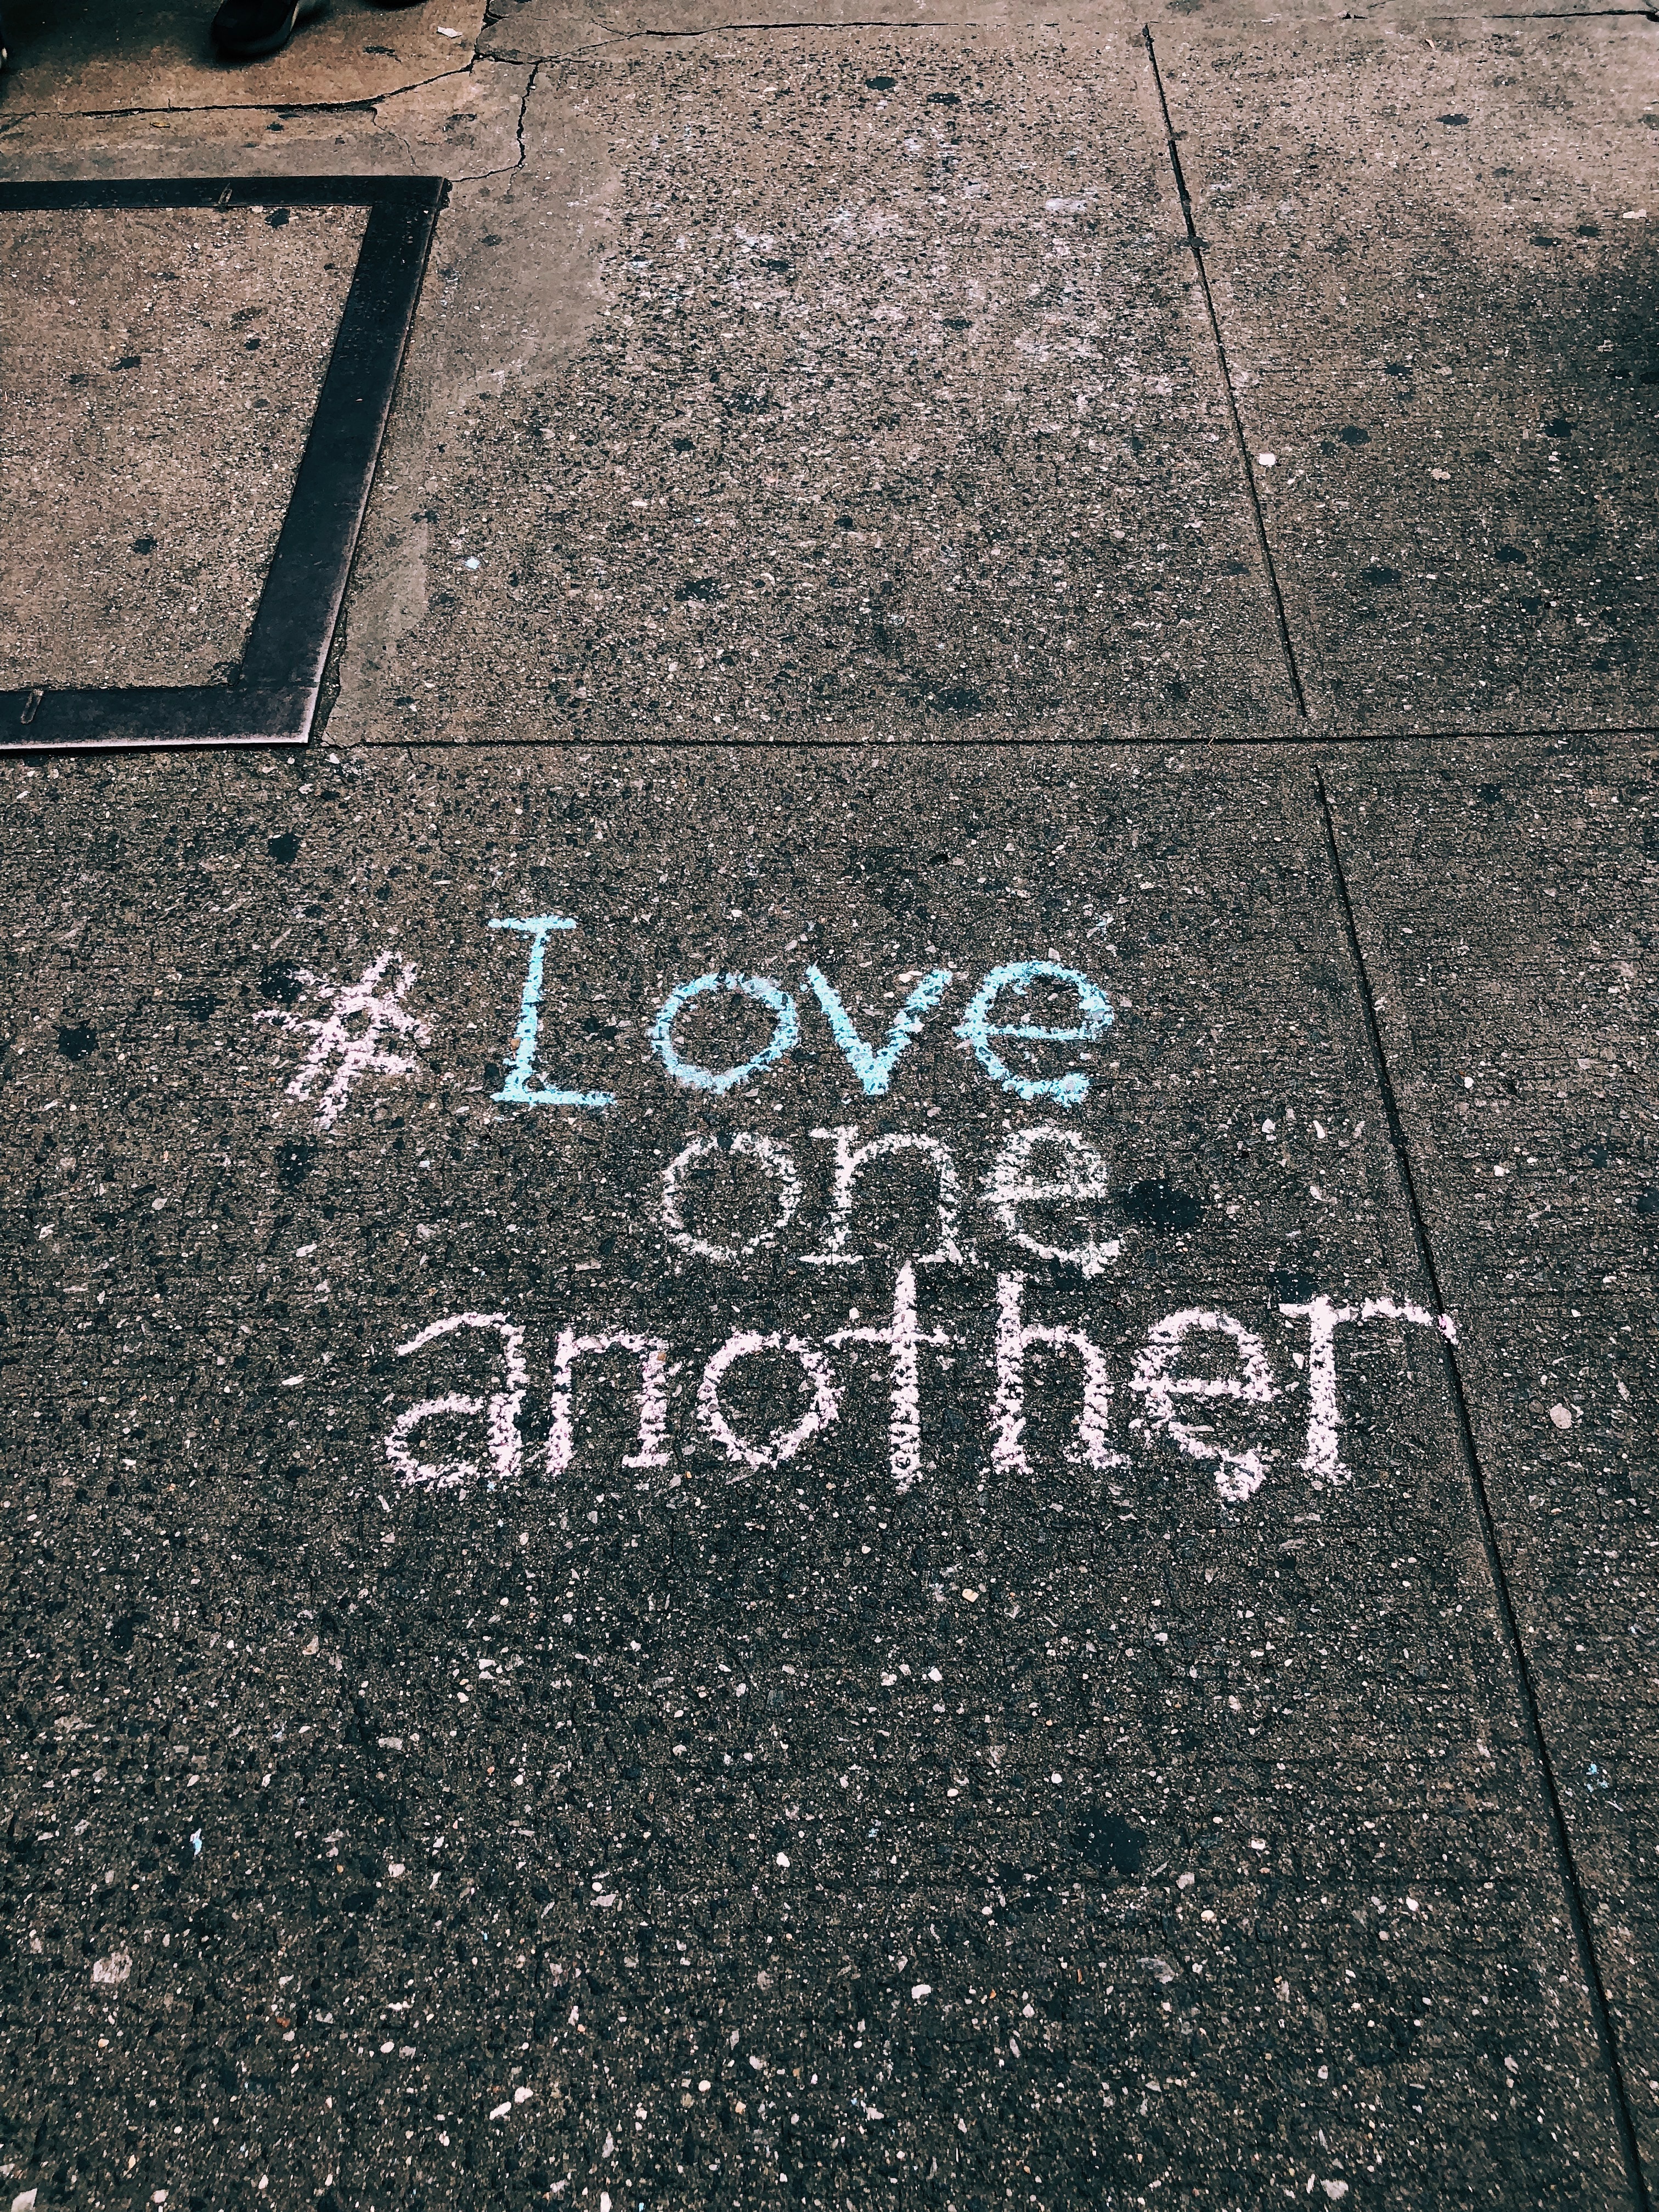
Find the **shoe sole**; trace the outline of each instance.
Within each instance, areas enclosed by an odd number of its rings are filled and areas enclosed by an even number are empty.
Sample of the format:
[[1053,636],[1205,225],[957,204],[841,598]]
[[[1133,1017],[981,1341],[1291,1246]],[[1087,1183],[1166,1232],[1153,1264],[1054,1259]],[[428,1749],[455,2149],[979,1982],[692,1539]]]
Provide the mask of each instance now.
[[290,41],[299,25],[315,17],[322,12],[326,0],[296,0],[296,4],[278,30],[263,40],[234,46],[221,44],[218,49],[221,58],[228,61],[242,62],[267,58],[283,51]]

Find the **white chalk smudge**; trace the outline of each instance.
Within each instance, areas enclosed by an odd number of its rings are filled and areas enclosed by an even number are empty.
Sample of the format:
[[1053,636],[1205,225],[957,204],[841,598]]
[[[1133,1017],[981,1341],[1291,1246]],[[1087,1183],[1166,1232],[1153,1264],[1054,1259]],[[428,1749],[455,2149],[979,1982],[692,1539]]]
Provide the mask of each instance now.
[[1339,1306],[1322,1295],[1304,1304],[1280,1304],[1279,1313],[1290,1319],[1306,1319],[1310,1334],[1307,1369],[1310,1408],[1307,1447],[1300,1466],[1317,1480],[1340,1484],[1351,1479],[1350,1470],[1341,1464],[1339,1449],[1340,1413],[1334,1352],[1334,1332],[1338,1326],[1355,1321],[1356,1310],[1351,1306]]
[[[1050,1124],[1014,1132],[1005,1142],[985,1181],[983,1200],[1008,1237],[1038,1256],[1079,1267],[1086,1277],[1097,1274],[1119,1258],[1121,1248],[1118,1238],[1097,1239],[1090,1232],[1080,1245],[1062,1247],[1043,1243],[1020,1224],[1019,1208],[1026,1205],[1105,1200],[1109,1195],[1107,1166],[1101,1155],[1070,1129]],[[1031,1156],[1042,1149],[1059,1150],[1064,1164],[1044,1181],[1034,1178]]]
[[1334,1340],[1338,1326],[1381,1318],[1404,1321],[1413,1325],[1437,1328],[1449,1344],[1456,1342],[1455,1324],[1450,1315],[1435,1315],[1420,1304],[1387,1297],[1364,1298],[1358,1307],[1338,1305],[1322,1295],[1305,1303],[1281,1304],[1279,1312],[1289,1319],[1305,1319],[1309,1326],[1308,1382],[1310,1406],[1307,1448],[1299,1466],[1317,1481],[1339,1484],[1351,1480],[1351,1473],[1340,1457],[1340,1406]]
[[1457,1340],[1455,1318],[1448,1314],[1436,1315],[1419,1304],[1410,1301],[1397,1302],[1387,1296],[1366,1298],[1362,1302],[1360,1316],[1363,1321],[1378,1317],[1403,1320],[1415,1325],[1437,1328],[1449,1343],[1455,1345]]
[[672,1463],[666,1447],[668,1413],[668,1346],[665,1340],[620,1331],[580,1337],[568,1327],[560,1333],[556,1352],[546,1464],[550,1476],[556,1476],[569,1468],[574,1454],[572,1370],[578,1358],[621,1350],[637,1357],[641,1364],[638,1451],[623,1458],[623,1466],[643,1469],[664,1467]]
[[939,1227],[938,1246],[918,1259],[917,1265],[964,1263],[957,1241],[960,1192],[954,1156],[945,1144],[924,1133],[894,1133],[858,1146],[856,1127],[812,1129],[813,1139],[835,1141],[836,1154],[829,1231],[821,1250],[803,1255],[803,1264],[822,1267],[859,1264],[864,1255],[847,1249],[856,1181],[861,1169],[869,1162],[909,1151],[930,1159],[938,1172]]
[[745,1131],[738,1133],[731,1142],[731,1154],[753,1159],[778,1184],[776,1215],[745,1241],[734,1247],[718,1246],[696,1236],[685,1226],[679,1186],[691,1164],[720,1151],[720,1139],[711,1134],[694,1139],[664,1168],[660,1215],[672,1243],[696,1255],[725,1263],[735,1262],[772,1243],[799,1208],[802,1188],[793,1156],[785,1147],[763,1136]]
[[[848,1345],[872,1346],[887,1352],[889,1472],[900,1495],[913,1490],[924,1475],[921,1349],[958,1353],[972,1338],[923,1324],[918,1312],[916,1258],[898,1266],[887,1321],[860,1317],[817,1342],[798,1334],[744,1329],[728,1338],[703,1365],[695,1405],[702,1428],[744,1472],[781,1467],[840,1417],[842,1394],[828,1355]],[[1142,1406],[1129,1434],[1164,1434],[1181,1453],[1212,1471],[1219,1497],[1235,1505],[1250,1499],[1264,1480],[1274,1455],[1261,1445],[1221,1442],[1207,1408],[1266,1407],[1283,1396],[1263,1340],[1225,1312],[1188,1307],[1156,1321],[1131,1364],[1127,1388]],[[383,1442],[404,1486],[462,1491],[486,1477],[491,1488],[518,1480],[522,1468],[519,1420],[526,1391],[525,1330],[501,1315],[464,1312],[433,1322],[396,1350],[402,1359],[459,1330],[483,1330],[501,1340],[496,1388],[429,1396],[398,1415]],[[1063,1355],[1060,1369],[1038,1362],[1070,1404],[1081,1398],[1065,1457],[1096,1470],[1130,1464],[1109,1437],[1115,1391],[1107,1353],[1084,1327],[1025,1319],[1028,1278],[1012,1272],[997,1275],[993,1392],[986,1407],[992,1468],[1000,1476],[1029,1477],[1028,1422],[1033,1350]],[[559,1329],[553,1356],[546,1464],[550,1477],[562,1475],[574,1462],[575,1372],[581,1361],[621,1353],[638,1362],[638,1444],[620,1463],[629,1469],[657,1469],[676,1463],[670,1437],[671,1387],[678,1370],[664,1338],[603,1326]],[[1279,1308],[1286,1321],[1305,1323],[1309,1403],[1307,1442],[1300,1465],[1318,1489],[1351,1479],[1340,1454],[1342,1408],[1336,1347],[1340,1329],[1380,1318],[1431,1328],[1455,1342],[1452,1317],[1386,1295],[1342,1304],[1322,1294]],[[726,1376],[738,1362],[765,1354],[797,1363],[809,1384],[811,1402],[793,1425],[754,1437],[740,1432],[720,1395]],[[486,1449],[479,1457],[423,1460],[417,1446],[422,1426],[435,1419],[483,1421]],[[774,1370],[759,1403],[791,1406],[796,1393]],[[1573,1415],[1561,1406],[1550,1414],[1564,1431]],[[708,1138],[681,1157],[714,1146]]]
[[891,1353],[891,1382],[889,1435],[890,1470],[896,1490],[902,1495],[913,1486],[922,1471],[919,1348],[921,1345],[946,1349],[953,1340],[943,1333],[921,1334],[918,1326],[915,1291],[915,1263],[907,1261],[899,1270],[896,1279],[891,1323],[884,1328],[866,1325],[837,1330],[827,1340],[832,1346],[855,1340],[889,1347]]

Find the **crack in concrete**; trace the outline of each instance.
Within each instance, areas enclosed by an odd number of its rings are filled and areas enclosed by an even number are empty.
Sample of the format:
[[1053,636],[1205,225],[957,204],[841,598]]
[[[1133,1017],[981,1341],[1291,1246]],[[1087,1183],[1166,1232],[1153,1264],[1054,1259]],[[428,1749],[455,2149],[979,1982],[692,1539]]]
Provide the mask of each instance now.
[[[515,132],[518,152],[516,161],[503,167],[453,179],[455,183],[483,181],[496,177],[515,173],[525,167],[527,157],[525,134],[528,106],[544,64],[538,60],[531,68],[530,74],[520,99]],[[493,60],[495,57],[483,57]]]
[[443,82],[471,76],[479,58],[476,50],[465,66],[441,72],[365,98],[334,102],[294,103],[258,102],[206,102],[200,104],[94,110],[21,109],[0,118],[0,134],[19,123],[44,119],[61,122],[127,119],[158,116],[183,116],[227,113],[272,114],[285,118],[313,115],[328,116],[359,112],[374,112],[387,101]]
[[[849,32],[866,30],[926,33],[986,27],[976,20],[949,24],[923,23],[876,18],[832,21],[805,18],[769,22],[732,21],[684,30],[647,27],[611,33],[552,53],[484,46],[485,33],[501,26],[506,18],[486,15],[471,56],[465,66],[404,83],[368,97],[336,102],[213,101],[97,110],[20,109],[0,115],[0,138],[19,124],[43,119],[102,121],[200,114],[270,113],[284,117],[326,116],[361,112],[376,115],[387,101],[452,79],[471,76],[479,59],[532,66],[532,76],[525,100],[541,68],[611,46],[644,40],[690,40],[721,34],[809,31]],[[1659,24],[1659,8],[1639,7],[1496,12],[1473,10],[1425,17],[1425,22],[1460,21],[1473,15],[1489,21],[1586,21],[1626,18]],[[521,104],[519,134],[522,167],[524,108]]]
[[[872,29],[897,32],[932,33],[984,27],[977,23],[921,23],[880,19],[830,21],[800,19],[780,22],[730,22],[684,30],[646,28],[611,33],[554,53],[532,53],[519,50],[507,51],[491,47],[483,58],[506,61],[534,61],[539,65],[574,58],[614,45],[644,40],[690,40],[727,33],[813,31],[848,32]],[[496,26],[488,19],[479,37]]]
[[[411,173],[423,173],[423,156],[431,150],[420,148],[383,112],[392,103],[410,94],[450,81],[475,80],[480,60],[499,66],[513,66],[511,58],[480,53],[476,48],[465,67],[439,73],[372,98],[331,102],[225,106],[216,103],[202,106],[76,112],[86,120],[115,120],[167,115],[181,117],[223,113],[269,114],[289,119],[362,113],[369,116],[376,129],[401,148]],[[517,64],[529,67],[529,75],[520,97],[514,130],[518,154],[513,163],[481,172],[458,172],[449,178],[453,184],[471,183],[518,172],[526,162],[526,130],[529,101],[545,62],[539,58]],[[25,110],[0,119],[0,141],[14,125],[57,116],[53,110]]]
[[1352,731],[1334,730],[1311,714],[1305,726],[1292,726],[1288,714],[1284,725],[1261,732],[1244,729],[1201,738],[1130,727],[1102,735],[1048,731],[987,733],[963,730],[939,737],[902,736],[751,737],[722,732],[719,736],[672,735],[577,736],[571,732],[490,738],[423,737],[417,740],[365,735],[348,741],[362,749],[474,754],[541,750],[551,744],[580,744],[597,750],[744,751],[773,755],[826,751],[863,753],[908,750],[926,754],[966,745],[991,751],[1042,750],[1060,744],[1081,752],[1142,748],[1243,753],[1276,749],[1300,758],[1328,751],[1339,755],[1376,746],[1413,744],[1450,747],[1461,744],[1574,738],[1651,740],[1659,737],[1659,726],[1637,723],[1558,727]]
[[1232,434],[1232,441],[1261,554],[1278,636],[1298,721],[1309,720],[1309,704],[1241,417],[1232,371],[1205,259],[1205,249],[1196,228],[1194,212],[1150,25],[1144,23],[1141,32],[1164,130],[1166,152],[1178,198],[1188,249],[1198,279]]
[[412,143],[406,136],[382,118],[378,108],[374,110],[374,119],[376,130],[392,138],[403,149],[411,172],[418,170]]

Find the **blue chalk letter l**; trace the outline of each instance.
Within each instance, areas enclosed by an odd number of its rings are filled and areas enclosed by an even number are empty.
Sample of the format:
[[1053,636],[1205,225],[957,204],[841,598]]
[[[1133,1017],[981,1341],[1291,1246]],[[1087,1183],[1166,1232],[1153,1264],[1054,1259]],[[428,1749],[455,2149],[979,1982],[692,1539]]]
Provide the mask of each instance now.
[[526,935],[532,940],[514,1042],[514,1057],[501,1090],[494,1095],[494,1102],[526,1106],[557,1106],[600,1111],[615,1102],[613,1094],[599,1091],[585,1092],[536,1087],[535,1063],[543,989],[544,949],[549,934],[575,928],[575,921],[555,915],[524,919],[491,919],[488,927]]

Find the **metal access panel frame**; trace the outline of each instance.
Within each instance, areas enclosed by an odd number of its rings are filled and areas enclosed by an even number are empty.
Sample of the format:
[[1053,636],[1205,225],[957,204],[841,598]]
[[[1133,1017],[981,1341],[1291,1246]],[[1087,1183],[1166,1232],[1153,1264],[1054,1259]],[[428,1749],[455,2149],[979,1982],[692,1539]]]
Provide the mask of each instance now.
[[369,213],[298,472],[241,658],[226,684],[53,689],[0,690],[0,752],[206,746],[304,745],[309,738],[325,666],[447,183],[441,178],[263,177],[0,184],[0,214],[46,210],[364,205]]

